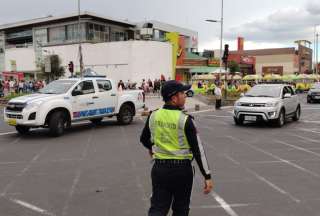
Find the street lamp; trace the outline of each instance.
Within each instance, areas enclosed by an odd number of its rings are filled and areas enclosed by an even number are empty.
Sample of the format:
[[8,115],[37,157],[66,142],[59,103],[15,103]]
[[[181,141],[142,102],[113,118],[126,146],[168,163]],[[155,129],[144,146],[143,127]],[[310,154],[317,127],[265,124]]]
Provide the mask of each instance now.
[[[223,14],[224,10],[223,7],[224,9],[224,0],[221,0],[221,19],[219,20],[208,19],[206,20],[207,22],[216,23],[220,23],[221,27],[220,38],[220,63],[219,68],[220,66],[219,70],[220,68],[220,75],[222,72],[222,56],[223,56],[222,52],[223,36],[223,26],[224,18]],[[226,88],[227,75],[227,71],[225,71],[225,100],[227,97],[226,92],[227,86]]]
[[317,32],[317,28],[319,25],[320,24],[316,24],[315,26],[314,24],[314,56],[315,66],[314,70],[317,75],[318,71],[318,53],[319,55],[318,50],[318,41],[319,33]]

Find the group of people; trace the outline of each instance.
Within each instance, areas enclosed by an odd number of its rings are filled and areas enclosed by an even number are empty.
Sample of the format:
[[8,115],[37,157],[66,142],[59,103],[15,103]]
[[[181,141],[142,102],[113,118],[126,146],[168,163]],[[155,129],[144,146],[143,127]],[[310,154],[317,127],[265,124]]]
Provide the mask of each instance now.
[[31,81],[21,80],[12,79],[10,80],[4,80],[0,81],[0,96],[6,96],[10,94],[26,93],[30,93],[35,92],[40,89],[44,87],[46,84],[46,82],[42,80],[29,80]]
[[154,79],[154,81],[153,81],[150,79],[149,78],[146,82],[146,79],[142,79],[141,84],[139,85],[136,84],[138,83],[132,82],[129,79],[127,82],[123,82],[123,80],[120,80],[117,85],[118,90],[123,90],[138,89],[136,88],[143,90],[143,91],[145,94],[150,93],[152,92],[153,94],[158,93],[159,93],[161,88],[166,80],[165,79],[164,77],[161,77],[161,79]]

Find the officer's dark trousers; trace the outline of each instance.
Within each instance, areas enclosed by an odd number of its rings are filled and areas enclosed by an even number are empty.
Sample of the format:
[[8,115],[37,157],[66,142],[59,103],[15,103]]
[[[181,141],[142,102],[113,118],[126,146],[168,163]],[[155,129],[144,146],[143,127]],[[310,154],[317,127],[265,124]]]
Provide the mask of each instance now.
[[151,178],[152,176],[152,191],[151,206],[149,210],[149,216],[166,216],[170,210],[170,206],[172,206],[173,216],[189,216],[189,207],[192,188],[193,180],[193,171],[191,163],[183,164],[161,164],[156,161],[152,169]]

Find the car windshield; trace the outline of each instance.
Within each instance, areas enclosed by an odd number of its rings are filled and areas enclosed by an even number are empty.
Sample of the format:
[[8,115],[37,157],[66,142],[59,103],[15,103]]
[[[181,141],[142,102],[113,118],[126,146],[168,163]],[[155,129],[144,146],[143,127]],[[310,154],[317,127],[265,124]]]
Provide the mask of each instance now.
[[320,89],[320,83],[317,83],[313,85],[312,88],[313,89]]
[[40,93],[45,94],[62,94],[67,92],[76,82],[75,80],[58,80],[50,83],[42,89],[38,92]]
[[281,89],[281,87],[279,86],[255,86],[244,95],[247,97],[274,97],[272,98],[280,97]]

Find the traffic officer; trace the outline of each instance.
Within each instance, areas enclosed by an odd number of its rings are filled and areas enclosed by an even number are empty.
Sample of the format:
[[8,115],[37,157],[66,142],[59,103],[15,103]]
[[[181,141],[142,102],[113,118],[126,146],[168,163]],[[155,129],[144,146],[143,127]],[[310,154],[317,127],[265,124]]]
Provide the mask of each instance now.
[[189,215],[189,207],[193,181],[193,171],[191,163],[194,157],[204,178],[204,193],[209,194],[213,187],[210,171],[203,146],[199,137],[192,117],[183,112],[186,99],[185,91],[189,90],[192,86],[188,85],[184,85],[175,80],[171,80],[164,83],[161,94],[165,103],[162,108],[151,113],[148,118],[140,138],[141,143],[148,149],[150,154],[155,160],[151,173],[152,183],[152,189],[151,206],[149,210],[149,216],[166,216],[172,206],[173,216],[185,216]]

